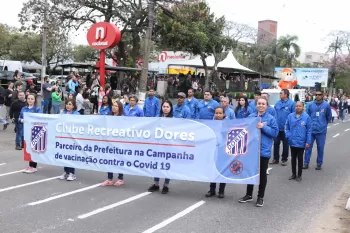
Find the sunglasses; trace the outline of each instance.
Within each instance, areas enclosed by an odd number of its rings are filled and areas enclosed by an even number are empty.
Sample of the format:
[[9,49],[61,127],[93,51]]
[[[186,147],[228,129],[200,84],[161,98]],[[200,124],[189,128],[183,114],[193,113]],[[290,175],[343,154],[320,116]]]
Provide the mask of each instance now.
[[317,96],[322,96],[322,94],[314,94]]
[[178,98],[183,99],[186,97],[178,96]]

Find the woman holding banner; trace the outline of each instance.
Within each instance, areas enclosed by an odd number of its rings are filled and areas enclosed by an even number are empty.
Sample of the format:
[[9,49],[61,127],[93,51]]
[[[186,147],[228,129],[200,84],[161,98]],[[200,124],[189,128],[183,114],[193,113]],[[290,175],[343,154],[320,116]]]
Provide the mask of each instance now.
[[138,101],[138,98],[135,96],[131,96],[129,99],[129,104],[124,106],[124,114],[125,116],[136,117],[143,117],[144,115],[144,113],[142,109],[137,105]]
[[[22,140],[24,136],[23,122],[24,124],[24,114],[25,112],[32,113],[42,113],[42,110],[38,107],[37,106],[37,99],[35,94],[30,93],[27,97],[27,106],[23,107],[21,110],[20,115],[18,120],[19,124],[19,127],[17,127],[21,130],[22,138],[21,136]],[[25,173],[30,174],[37,172],[37,163],[35,162],[30,161],[29,163],[29,167],[28,167],[22,171]],[[25,150],[27,149],[25,148],[24,148]]]
[[101,106],[99,111],[99,115],[109,115],[111,114],[112,102],[111,98],[107,95],[105,95],[102,99],[102,106]]
[[249,106],[248,100],[247,97],[240,97],[239,100],[238,104],[235,110],[235,115],[237,119],[242,118],[247,118],[251,113],[252,115],[253,111]]
[[[75,115],[79,115],[81,114],[77,111],[77,105],[75,100],[68,99],[65,103],[65,107],[62,113],[63,114],[70,114]],[[76,179],[75,172],[75,168],[68,167],[64,167],[64,171],[65,173],[59,177],[59,179],[64,180],[70,181],[74,181]]]
[[[109,186],[120,186],[124,184],[123,178],[123,174],[119,172],[118,179],[113,185],[113,173],[109,172],[107,174],[108,179],[101,184],[102,187]],[[112,110],[111,115],[114,116],[123,116],[124,114],[123,108],[123,104],[121,102],[117,101],[115,102],[114,102],[112,106]]]
[[[162,103],[160,113],[160,117],[167,117],[172,118],[173,116],[173,106],[171,102],[172,101],[166,100]],[[154,180],[154,184],[150,187],[149,187],[148,191],[151,192],[159,191],[160,187],[159,186],[159,178],[155,177]],[[166,178],[163,185],[162,194],[167,194],[169,191],[168,184],[169,186],[170,180],[171,179]]]
[[[224,108],[220,106],[215,108],[214,116],[214,120],[225,120],[226,118],[225,112]],[[216,183],[210,183],[210,189],[206,195],[204,196],[208,197],[211,197],[216,195]],[[224,198],[224,194],[226,183],[220,183],[219,187],[219,191],[218,198]]]
[[[261,130],[261,135],[260,158],[260,182],[258,195],[256,205],[258,207],[262,207],[264,204],[263,197],[264,199],[265,190],[267,182],[267,170],[272,148],[273,140],[277,136],[279,131],[278,126],[276,120],[273,116],[266,112],[268,105],[267,99],[263,98],[258,98],[257,103],[257,112],[250,115],[249,117],[259,117],[261,121],[257,125],[256,127]],[[247,185],[246,195],[239,200],[240,203],[252,202],[252,197],[254,185]]]

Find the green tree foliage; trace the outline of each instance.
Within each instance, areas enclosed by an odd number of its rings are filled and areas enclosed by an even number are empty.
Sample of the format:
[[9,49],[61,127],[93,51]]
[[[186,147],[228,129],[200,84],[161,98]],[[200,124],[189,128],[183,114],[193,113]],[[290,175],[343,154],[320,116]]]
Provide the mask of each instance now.
[[98,51],[87,45],[78,45],[73,48],[73,60],[77,62],[84,62],[95,61],[100,58],[99,57]]
[[283,56],[281,61],[281,65],[283,66],[292,67],[295,62],[296,62],[296,58],[300,56],[300,51],[301,51],[300,47],[297,43],[298,39],[298,37],[294,35],[287,35],[285,36],[281,36],[278,40],[277,42],[278,48],[282,50],[283,52]]
[[188,52],[194,55],[199,55],[203,63],[206,75],[205,87],[209,86],[208,66],[207,66],[205,58],[213,54],[215,58],[215,67],[224,57],[226,51],[234,47],[234,40],[228,36],[224,35],[224,33],[226,22],[224,17],[217,18],[214,13],[212,13],[208,5],[205,1],[199,1],[183,2],[182,4],[178,4],[170,8],[171,12],[160,13],[158,17],[157,26],[157,40],[162,48],[169,49],[176,51],[183,51]]

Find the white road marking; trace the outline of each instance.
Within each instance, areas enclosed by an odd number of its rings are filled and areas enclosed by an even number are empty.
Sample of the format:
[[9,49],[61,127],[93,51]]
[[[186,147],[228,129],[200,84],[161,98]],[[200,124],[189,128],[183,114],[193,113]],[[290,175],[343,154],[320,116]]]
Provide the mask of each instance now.
[[156,225],[151,228],[150,228],[143,232],[144,233],[152,233],[166,226],[176,220],[188,214],[197,208],[206,203],[202,200],[184,210],[173,216]]
[[337,133],[339,134],[334,135],[333,138],[337,137],[341,134]]
[[19,188],[28,186],[36,184],[41,183],[52,180],[57,179],[59,176],[55,177],[54,177],[46,179],[40,180],[33,182],[23,184],[9,187],[8,188],[0,189],[0,193],[3,192]]
[[350,128],[348,129],[346,129],[345,132],[349,131],[350,129]]
[[0,163],[0,166],[6,165],[6,163]]
[[12,172],[0,174],[0,177],[9,175],[23,172],[23,168],[22,170]]
[[48,202],[54,200],[64,197],[68,196],[81,192],[89,190],[97,187],[101,185],[101,183],[97,184],[87,187],[73,191],[65,193],[55,196],[50,197],[45,199],[30,203],[27,205],[33,206]]
[[334,124],[334,126],[339,125],[339,123],[335,123],[337,124]]
[[331,127],[329,126],[326,128],[329,129]]
[[132,197],[110,205],[100,208],[85,214],[81,215],[80,215],[76,218],[80,219],[84,219],[89,217],[100,213],[105,211],[128,203],[143,197],[148,195],[152,193],[150,192],[145,192],[143,193],[142,193]]

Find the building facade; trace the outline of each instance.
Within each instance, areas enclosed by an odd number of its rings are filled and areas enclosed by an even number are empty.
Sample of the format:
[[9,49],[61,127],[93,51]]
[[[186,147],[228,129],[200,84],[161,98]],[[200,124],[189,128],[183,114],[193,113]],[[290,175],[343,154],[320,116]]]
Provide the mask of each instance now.
[[258,32],[257,43],[260,44],[268,44],[276,40],[277,40],[277,21],[269,20],[258,21]]
[[306,52],[304,56],[304,60],[303,63],[310,64],[316,67],[322,66],[325,62],[325,61],[329,60],[329,55],[324,53],[312,52]]

